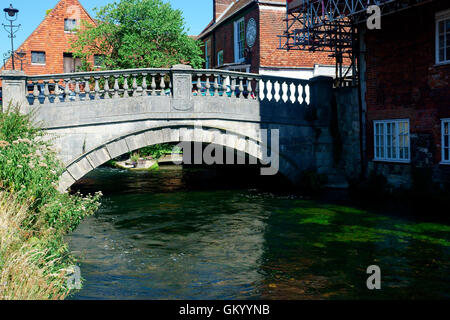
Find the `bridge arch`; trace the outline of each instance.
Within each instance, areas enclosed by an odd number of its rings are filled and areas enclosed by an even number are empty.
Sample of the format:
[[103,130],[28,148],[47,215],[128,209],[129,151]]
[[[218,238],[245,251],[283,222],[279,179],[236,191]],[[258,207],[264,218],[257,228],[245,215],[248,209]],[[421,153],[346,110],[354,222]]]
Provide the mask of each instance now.
[[266,161],[265,154],[269,153],[271,158],[278,157],[279,161],[277,170],[294,183],[299,170],[293,162],[275,150],[268,147],[266,151],[263,147],[266,143],[260,134],[253,135],[253,137],[223,128],[179,124],[152,128],[137,132],[133,132],[103,143],[76,158],[67,165],[65,171],[60,178],[59,191],[64,192],[87,174],[97,168],[111,160],[126,154],[149,146],[167,143],[194,142],[208,144],[213,144],[229,148],[246,154],[261,161]]

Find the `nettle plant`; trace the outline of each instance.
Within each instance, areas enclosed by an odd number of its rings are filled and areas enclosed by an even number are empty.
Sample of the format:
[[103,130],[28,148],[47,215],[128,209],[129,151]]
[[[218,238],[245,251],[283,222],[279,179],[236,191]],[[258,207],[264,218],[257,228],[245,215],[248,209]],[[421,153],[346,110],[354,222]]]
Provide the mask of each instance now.
[[63,233],[73,231],[84,218],[97,210],[99,205],[100,193],[83,197],[79,194],[73,195],[66,193],[62,194],[57,190],[59,178],[63,171],[63,166],[56,156],[56,152],[42,130],[32,125],[32,115],[24,115],[20,113],[19,108],[10,106],[0,114],[0,189],[13,193],[18,199],[31,203],[31,209],[34,214],[29,217],[27,223],[31,224],[43,223]]

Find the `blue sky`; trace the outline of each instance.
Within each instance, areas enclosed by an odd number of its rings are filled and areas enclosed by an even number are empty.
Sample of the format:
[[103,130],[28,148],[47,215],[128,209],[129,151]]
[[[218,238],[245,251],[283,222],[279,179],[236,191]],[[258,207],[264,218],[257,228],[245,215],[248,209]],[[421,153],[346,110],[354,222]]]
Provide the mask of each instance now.
[[[46,10],[51,9],[55,6],[58,0],[3,0],[2,2],[0,20],[3,23],[7,24],[2,9],[8,7],[11,2],[14,7],[20,10],[17,23],[22,25],[15,40],[15,49],[27,38],[40,23],[44,19]],[[212,0],[196,0],[192,1],[184,0],[164,0],[171,3],[174,8],[182,10],[190,35],[198,35],[203,29],[212,19]],[[80,0],[81,3],[94,18],[93,8],[103,6],[108,3],[114,2],[114,0]],[[10,50],[10,39],[5,31],[1,28],[0,35],[0,58],[3,58],[3,54]]]

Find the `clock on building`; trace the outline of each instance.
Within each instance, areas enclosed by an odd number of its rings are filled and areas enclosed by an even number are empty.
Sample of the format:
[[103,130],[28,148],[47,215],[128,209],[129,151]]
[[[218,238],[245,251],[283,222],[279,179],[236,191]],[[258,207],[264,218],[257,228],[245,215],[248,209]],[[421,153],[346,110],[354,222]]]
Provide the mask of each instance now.
[[246,37],[247,45],[252,48],[255,43],[257,34],[257,28],[255,19],[251,18],[248,22],[247,27]]

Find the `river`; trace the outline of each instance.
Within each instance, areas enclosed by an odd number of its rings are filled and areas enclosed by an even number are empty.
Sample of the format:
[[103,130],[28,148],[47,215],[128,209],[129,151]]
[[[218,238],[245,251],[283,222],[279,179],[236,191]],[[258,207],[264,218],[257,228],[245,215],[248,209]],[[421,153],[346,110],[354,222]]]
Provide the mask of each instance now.
[[[295,193],[278,193],[240,183],[224,183],[231,179],[205,169],[185,169],[169,166],[155,172],[130,172],[104,168],[93,171],[75,187],[83,193],[103,191],[102,206],[95,216],[86,219],[68,239],[70,249],[77,258],[84,281],[83,289],[75,293],[70,299],[437,299],[448,299],[450,278],[450,225],[416,221],[394,215],[370,212],[351,206],[321,201],[308,200]],[[366,270],[371,264],[381,267],[382,290],[368,291]],[[238,175],[234,181],[242,182]]]

